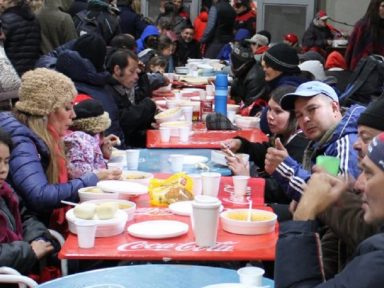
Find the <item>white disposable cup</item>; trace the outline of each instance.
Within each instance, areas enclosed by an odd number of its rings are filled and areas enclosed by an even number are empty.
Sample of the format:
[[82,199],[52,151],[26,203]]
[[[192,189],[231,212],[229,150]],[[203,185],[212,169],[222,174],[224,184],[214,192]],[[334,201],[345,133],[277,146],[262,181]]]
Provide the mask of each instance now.
[[175,92],[174,95],[175,100],[180,100],[182,95],[180,92]]
[[207,92],[205,90],[201,90],[200,92],[199,90],[199,96],[200,100],[206,100],[207,96]]
[[235,175],[237,176],[232,176],[233,183],[234,187],[234,193],[235,197],[244,197],[246,193],[247,185],[248,187],[249,176],[239,175]]
[[76,221],[75,223],[76,227],[78,242],[78,246],[81,248],[90,248],[94,247],[95,243],[95,239],[97,226],[94,222],[90,221]]
[[220,186],[221,174],[216,172],[203,172],[202,174],[201,172],[202,180],[202,194],[205,195],[214,197],[218,197],[219,191]]
[[127,170],[137,170],[138,168],[139,162],[140,150],[136,149],[129,149],[127,150],[126,151]]
[[193,106],[182,106],[181,108],[183,113],[184,119],[184,120],[188,122],[192,122],[193,110]]
[[210,85],[206,85],[206,96],[214,96],[215,92],[215,88],[214,85],[208,84]]
[[237,272],[239,276],[240,283],[248,286],[257,287],[262,285],[262,278],[265,272],[265,270],[261,268],[249,266],[250,267],[244,267],[237,270]]
[[179,137],[181,142],[186,143],[189,141],[190,137],[190,130],[191,130],[189,126],[184,126],[186,127],[180,127],[179,130]]
[[160,138],[161,142],[168,142],[170,141],[170,137],[171,131],[169,127],[161,127],[159,128],[160,134]]
[[202,194],[202,176],[199,174],[190,174],[188,175],[192,178],[193,184],[192,193],[193,191],[194,196],[197,196]]
[[227,110],[227,118],[232,122],[230,123],[234,123],[235,119],[236,111],[232,110]]
[[195,239],[195,243],[200,247],[211,247],[216,245],[219,219],[219,212],[221,204],[220,200],[214,197],[208,196],[200,195],[195,197],[195,199],[192,203],[192,208],[191,221]]
[[184,160],[184,155],[180,154],[173,154],[171,155],[170,156],[171,168],[172,172],[181,172],[183,170]]

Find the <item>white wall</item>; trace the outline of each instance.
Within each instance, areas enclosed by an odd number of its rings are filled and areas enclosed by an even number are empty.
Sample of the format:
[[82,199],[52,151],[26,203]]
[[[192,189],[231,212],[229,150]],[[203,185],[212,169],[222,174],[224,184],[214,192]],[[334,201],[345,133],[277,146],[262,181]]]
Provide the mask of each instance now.
[[[319,7],[325,10],[330,17],[340,22],[349,23],[347,24],[353,25],[364,15],[369,4],[370,0],[328,0],[324,1],[319,1]],[[345,31],[351,31],[353,27],[351,27],[329,21],[329,23],[333,25],[338,29]]]

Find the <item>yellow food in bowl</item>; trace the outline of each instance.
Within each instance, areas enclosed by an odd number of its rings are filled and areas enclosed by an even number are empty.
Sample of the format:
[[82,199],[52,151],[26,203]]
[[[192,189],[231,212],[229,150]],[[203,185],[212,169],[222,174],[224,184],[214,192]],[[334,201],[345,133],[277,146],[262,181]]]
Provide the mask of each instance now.
[[90,188],[86,188],[82,191],[84,192],[93,193],[103,193],[103,192],[100,188],[94,187],[88,187]]
[[[251,221],[253,222],[268,221],[273,220],[274,216],[273,214],[261,213],[256,212],[252,212],[251,217]],[[238,211],[234,212],[228,212],[227,214],[227,218],[238,221],[247,221],[248,217],[248,211]]]
[[166,110],[160,113],[155,116],[155,119],[159,119],[168,117],[173,115],[179,112],[180,110],[180,108],[172,108],[167,110]]
[[127,174],[126,176],[125,174],[125,179],[129,180],[133,180],[144,179],[146,178],[146,175],[142,174]]

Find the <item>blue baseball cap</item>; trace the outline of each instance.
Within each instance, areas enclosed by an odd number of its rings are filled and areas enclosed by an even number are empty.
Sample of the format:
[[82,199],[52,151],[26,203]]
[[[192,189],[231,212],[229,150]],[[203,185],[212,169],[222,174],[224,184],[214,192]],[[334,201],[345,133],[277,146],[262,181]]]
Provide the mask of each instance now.
[[327,96],[336,102],[339,102],[337,93],[335,91],[332,87],[322,82],[318,81],[309,81],[298,86],[295,92],[286,94],[282,97],[280,101],[280,105],[283,109],[288,111],[294,109],[294,104],[296,97],[311,97],[316,96],[320,94]]

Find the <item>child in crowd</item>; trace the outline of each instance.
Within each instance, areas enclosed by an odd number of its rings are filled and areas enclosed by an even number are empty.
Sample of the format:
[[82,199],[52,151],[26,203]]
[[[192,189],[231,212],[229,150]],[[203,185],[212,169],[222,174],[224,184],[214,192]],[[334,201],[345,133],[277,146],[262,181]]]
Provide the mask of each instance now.
[[23,203],[19,203],[19,199],[17,195],[5,180],[8,177],[10,156],[13,144],[10,135],[0,129],[0,252],[0,266],[7,266],[15,269],[23,274],[28,274],[32,272],[34,267],[38,264],[39,260],[50,254],[55,250],[52,244],[53,239],[46,227],[28,212]]
[[111,155],[112,145],[117,143],[117,137],[113,135],[109,135],[104,139],[103,132],[110,127],[111,123],[108,113],[104,111],[103,106],[96,100],[81,94],[75,100],[75,104],[74,109],[76,116],[71,127],[72,132],[64,136],[64,143],[69,177],[72,179],[80,177],[86,173],[105,168],[107,168],[105,159],[109,159]]
[[166,59],[164,57],[160,56],[153,56],[147,65],[147,74],[150,84],[152,90],[155,90],[161,87],[165,86],[169,84],[169,80],[168,79],[164,74],[167,63]]

